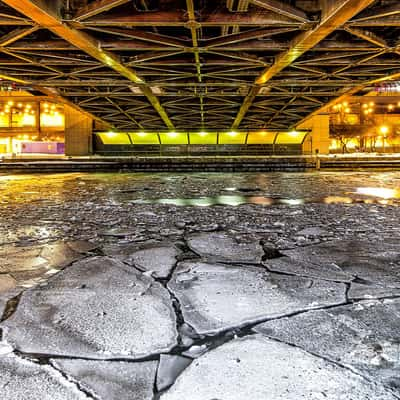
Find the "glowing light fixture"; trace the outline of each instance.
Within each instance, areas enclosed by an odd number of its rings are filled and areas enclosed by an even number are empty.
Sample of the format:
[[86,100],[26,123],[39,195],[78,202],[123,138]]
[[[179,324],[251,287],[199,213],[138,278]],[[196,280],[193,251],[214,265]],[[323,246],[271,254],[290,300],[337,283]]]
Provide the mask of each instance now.
[[298,132],[294,130],[290,132],[289,131],[289,135],[293,137],[296,137],[298,134]]
[[136,134],[140,137],[145,137],[147,134],[144,132],[139,132]]
[[238,135],[239,134],[235,131],[231,131],[227,133],[229,134],[228,135],[232,137],[234,137]]
[[389,104],[388,106],[388,110],[391,111],[394,109],[394,105],[393,104]]
[[203,137],[207,135],[207,132],[204,131],[200,131],[202,132],[199,132],[199,134],[202,138]]
[[107,131],[106,135],[108,138],[112,138],[116,136],[116,133],[112,131],[108,132]]
[[376,197],[382,198],[384,199],[397,198],[399,197],[399,193],[397,190],[393,189],[385,188],[380,188],[367,187],[363,188],[357,188],[357,193],[359,194]]
[[178,133],[174,131],[170,131],[172,132],[168,132],[168,136],[172,138],[176,138],[178,135]]
[[380,133],[384,135],[388,133],[389,131],[389,130],[388,126],[383,125],[383,127],[382,125],[379,129]]

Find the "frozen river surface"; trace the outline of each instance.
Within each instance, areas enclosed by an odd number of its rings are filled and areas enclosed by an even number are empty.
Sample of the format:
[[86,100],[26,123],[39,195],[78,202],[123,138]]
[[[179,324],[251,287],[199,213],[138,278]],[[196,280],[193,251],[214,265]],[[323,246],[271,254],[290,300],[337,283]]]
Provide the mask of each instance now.
[[103,174],[0,175],[0,399],[5,400],[59,400],[82,399],[107,400],[299,400],[400,400],[400,172],[356,172],[352,173],[251,174]]

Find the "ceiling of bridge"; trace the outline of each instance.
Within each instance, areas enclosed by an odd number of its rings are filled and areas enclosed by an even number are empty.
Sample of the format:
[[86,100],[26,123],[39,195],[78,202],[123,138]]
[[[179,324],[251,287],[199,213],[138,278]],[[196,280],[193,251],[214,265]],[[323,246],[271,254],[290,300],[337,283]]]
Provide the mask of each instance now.
[[400,77],[400,2],[395,0],[59,0],[1,0],[0,5],[0,78],[16,80],[22,86],[66,99],[120,130],[209,129],[284,129],[292,126],[333,100],[347,93],[351,94],[369,90],[377,80]]

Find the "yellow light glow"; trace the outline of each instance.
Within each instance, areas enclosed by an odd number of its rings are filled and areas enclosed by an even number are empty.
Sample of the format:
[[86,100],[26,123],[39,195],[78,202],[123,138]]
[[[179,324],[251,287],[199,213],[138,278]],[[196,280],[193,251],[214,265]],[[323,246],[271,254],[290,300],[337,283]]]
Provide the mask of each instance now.
[[351,109],[350,111],[350,108],[346,108],[345,111],[345,113],[350,113]]
[[228,135],[232,137],[234,137],[238,135],[238,133],[234,131],[230,131],[229,133],[228,131]]
[[202,138],[203,137],[207,135],[207,132],[204,131],[200,131],[202,132],[199,132],[199,134]]
[[393,110],[394,109],[394,105],[393,104],[389,104],[388,107],[389,111]]
[[167,135],[172,138],[176,138],[178,136],[177,132],[173,131],[170,132],[169,131]]
[[343,102],[343,106],[345,107],[348,107],[348,102]]
[[22,103],[18,103],[18,105],[17,105],[20,109],[22,107]]
[[34,126],[35,124],[35,117],[31,115],[27,114],[24,114],[22,120],[22,125],[25,126]]
[[296,131],[293,131],[289,132],[289,135],[293,137],[297,137],[298,136],[298,132]]
[[7,105],[8,104],[10,106],[11,106],[15,103],[12,101],[8,101]]
[[365,188],[357,188],[357,193],[359,194],[377,197],[385,199],[398,198],[400,193],[396,190],[387,188],[379,188],[367,187]]
[[364,108],[368,108],[368,106],[365,102],[362,106]]
[[63,127],[64,125],[64,116],[59,114],[57,115],[52,115],[46,112],[41,114],[41,125],[47,127]]
[[388,133],[389,129],[388,126],[381,126],[379,129],[380,133],[384,135]]
[[148,134],[144,132],[143,132],[139,132],[136,134],[140,137],[144,137]]
[[31,109],[33,107],[29,104],[27,105],[26,106],[27,109]]
[[369,104],[369,106],[373,107],[375,104],[372,100]]
[[116,136],[117,134],[115,132],[109,131],[111,132],[107,132],[106,135],[108,138],[112,138]]

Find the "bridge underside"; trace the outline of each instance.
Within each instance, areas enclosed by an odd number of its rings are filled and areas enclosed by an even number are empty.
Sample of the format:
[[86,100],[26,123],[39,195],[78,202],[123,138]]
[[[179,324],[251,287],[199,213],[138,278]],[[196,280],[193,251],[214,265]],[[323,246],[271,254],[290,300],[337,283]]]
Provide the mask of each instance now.
[[68,1],[4,0],[0,2],[0,78],[16,82],[19,87],[37,94],[46,94],[80,108],[118,131],[130,131],[259,129],[280,130],[294,127],[310,115],[320,111],[349,95],[368,93],[379,81],[400,78],[400,4],[398,0],[194,0],[72,0]]

